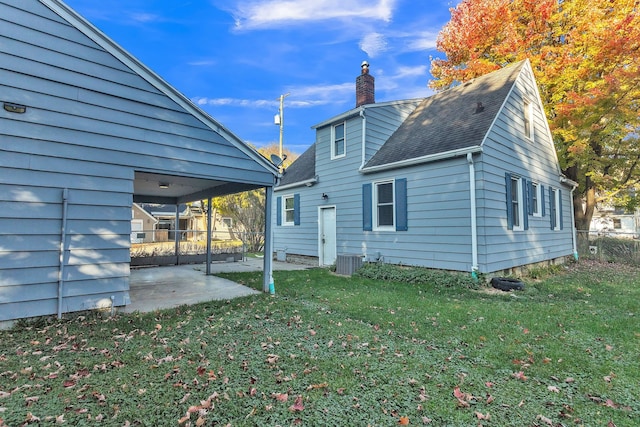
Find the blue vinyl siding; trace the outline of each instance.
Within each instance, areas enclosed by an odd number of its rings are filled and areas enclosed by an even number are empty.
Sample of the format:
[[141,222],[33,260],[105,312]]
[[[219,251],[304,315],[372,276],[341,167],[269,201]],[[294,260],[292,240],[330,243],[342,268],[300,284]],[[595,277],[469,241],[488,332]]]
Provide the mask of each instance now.
[[[140,172],[163,174],[259,187],[273,185],[274,173],[261,164],[220,125],[202,115],[183,98],[116,47],[79,21],[60,4],[61,16],[47,6],[49,0],[0,0],[0,64],[12,64],[0,67],[0,89],[2,100],[28,106],[25,114],[13,114],[0,108],[0,241],[0,321],[56,313],[61,243],[63,247],[63,312],[96,308],[100,301],[114,297],[116,306],[128,304],[131,216],[136,174]],[[60,242],[63,211],[62,195],[65,188],[68,192],[66,241]]]
[[[572,229],[549,231],[549,204],[547,190],[540,193],[540,215],[534,215],[532,187],[533,181],[542,189],[561,188],[561,221],[570,223],[570,188],[560,182],[560,171],[542,107],[538,100],[530,66],[525,66],[482,143],[482,151],[471,156],[476,176],[470,177],[470,160],[462,156],[366,173],[359,172],[364,160],[371,158],[407,115],[387,105],[371,105],[364,110],[366,121],[365,150],[362,146],[362,118],[356,109],[335,118],[335,122],[346,120],[346,157],[331,160],[331,120],[316,127],[316,173],[319,182],[311,187],[300,186],[294,190],[301,194],[302,225],[296,233],[276,229],[274,245],[276,249],[286,249],[287,253],[318,258],[318,208],[327,205],[335,206],[337,227],[337,254],[361,254],[366,260],[468,272],[472,270],[471,207],[470,179],[475,179],[475,192],[479,272],[488,273],[553,259],[572,254]],[[395,181],[396,230],[375,230],[373,206],[373,182]],[[513,231],[513,214],[510,207],[511,179],[514,175],[520,178],[521,206],[522,210],[521,231]],[[522,102],[524,96],[532,102],[533,140],[524,137]],[[293,191],[275,189],[283,195]],[[328,201],[321,200],[322,193],[328,194]],[[409,103],[402,106],[410,111]],[[400,207],[406,201],[406,210]]]

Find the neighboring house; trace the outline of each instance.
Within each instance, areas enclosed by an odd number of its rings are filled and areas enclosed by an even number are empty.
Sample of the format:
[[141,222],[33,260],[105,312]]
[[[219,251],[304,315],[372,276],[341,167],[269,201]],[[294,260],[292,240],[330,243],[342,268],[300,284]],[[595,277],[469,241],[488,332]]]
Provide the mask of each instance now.
[[[144,203],[140,204],[134,203],[132,209],[132,224],[131,243],[143,243],[175,241],[175,230],[179,230],[179,240],[200,241],[206,240],[207,221],[206,216],[206,210],[202,209],[199,200],[189,204],[171,205]],[[215,211],[212,217],[212,238],[219,240],[229,240],[234,237],[232,218],[219,216]],[[179,225],[176,229],[176,209],[178,213]]]
[[608,235],[613,237],[638,239],[640,236],[640,210],[629,211],[623,208],[616,208],[612,206],[602,205],[598,204],[591,221],[590,228],[590,234],[595,235]]
[[[174,205],[158,204],[141,204],[141,208],[157,220],[157,224],[156,229],[159,230],[155,241],[175,241],[175,232],[178,231],[178,240],[206,240],[206,221],[203,221],[200,208],[193,209],[187,204]],[[178,225],[176,228],[176,209],[178,217]]]
[[131,231],[131,243],[148,243],[156,241],[156,228],[159,221],[152,214],[147,211],[137,203],[133,203],[132,208]]
[[290,260],[307,259],[320,265],[332,265],[340,255],[356,256],[365,260],[469,272],[492,273],[535,263],[560,261],[569,255],[576,255],[572,216],[572,192],[576,184],[562,176],[530,63],[523,61],[423,99],[375,103],[374,79],[368,72],[368,64],[363,63],[363,72],[356,80],[356,108],[317,124],[315,143],[286,170],[275,192],[274,250],[278,256]]
[[[0,0],[0,214],[0,321],[68,312],[129,303],[129,276],[133,202],[177,205],[247,190],[265,189],[269,206],[278,169],[79,15],[58,0]],[[268,289],[271,260],[265,256],[262,288]]]

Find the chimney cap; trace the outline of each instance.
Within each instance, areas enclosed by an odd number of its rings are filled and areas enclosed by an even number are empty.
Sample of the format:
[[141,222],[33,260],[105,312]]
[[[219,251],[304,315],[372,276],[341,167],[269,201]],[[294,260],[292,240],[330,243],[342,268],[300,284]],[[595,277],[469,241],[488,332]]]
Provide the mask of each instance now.
[[369,67],[369,65],[368,61],[364,60],[361,64],[362,69],[363,68],[365,67]]

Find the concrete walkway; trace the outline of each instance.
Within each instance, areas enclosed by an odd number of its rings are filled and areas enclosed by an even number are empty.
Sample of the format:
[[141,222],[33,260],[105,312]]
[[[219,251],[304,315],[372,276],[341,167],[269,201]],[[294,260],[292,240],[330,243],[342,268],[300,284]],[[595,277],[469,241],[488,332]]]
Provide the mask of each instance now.
[[[232,281],[214,276],[218,272],[247,272],[263,270],[263,259],[255,258],[249,258],[245,261],[233,262],[215,262],[211,264],[211,275],[206,275],[206,264],[200,264],[173,266],[151,267],[131,269],[130,276],[130,304],[117,310],[126,313],[137,312],[146,312],[215,300],[226,300],[242,296],[261,293],[255,290]],[[273,261],[273,270],[300,270],[310,268],[305,265]]]

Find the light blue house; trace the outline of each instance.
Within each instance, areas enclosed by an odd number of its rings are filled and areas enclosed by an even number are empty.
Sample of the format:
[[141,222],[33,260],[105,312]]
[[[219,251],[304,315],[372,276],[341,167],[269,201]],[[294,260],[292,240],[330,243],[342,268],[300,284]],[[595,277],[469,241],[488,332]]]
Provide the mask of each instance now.
[[371,261],[480,273],[510,272],[515,268],[537,263],[560,262],[575,252],[572,212],[572,192],[576,184],[562,175],[529,61],[523,61],[427,98],[375,103],[374,81],[365,62],[356,82],[356,108],[315,125],[316,141],[285,173],[276,190],[274,246],[277,256],[291,260],[305,260],[322,265],[331,265],[343,255]]
[[[266,189],[269,218],[273,188],[278,171],[274,166],[93,26],[59,0],[0,0],[0,193],[0,321],[81,310],[110,305],[121,306],[129,302],[130,246],[133,202],[178,204],[256,188]],[[265,287],[269,285],[270,258],[265,257]]]

